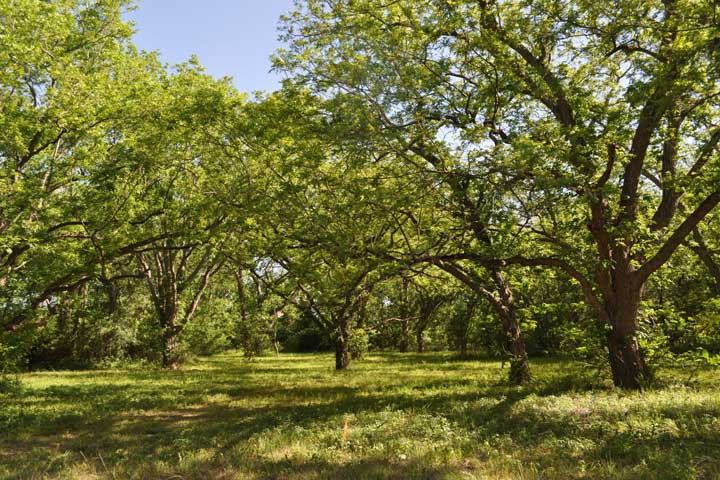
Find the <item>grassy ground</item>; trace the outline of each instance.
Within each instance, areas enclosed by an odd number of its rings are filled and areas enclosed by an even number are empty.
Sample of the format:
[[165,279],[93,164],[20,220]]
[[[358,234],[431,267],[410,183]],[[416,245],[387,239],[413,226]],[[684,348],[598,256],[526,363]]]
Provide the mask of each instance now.
[[445,354],[406,355],[392,354],[374,355],[353,365],[351,371],[335,373],[330,355],[285,355],[248,362],[232,353],[199,360],[179,371],[119,370],[22,374],[22,391],[0,394],[0,478],[222,479],[308,479],[323,478],[526,479],[545,478],[720,479],[720,377],[717,372],[703,372],[689,384],[672,381],[672,376],[685,376],[686,372],[660,372],[666,386],[641,393],[624,393],[596,385],[593,391],[577,387],[588,384],[578,366],[557,361],[534,361],[535,382],[528,388],[511,388],[504,382],[506,371],[495,361],[457,361]]

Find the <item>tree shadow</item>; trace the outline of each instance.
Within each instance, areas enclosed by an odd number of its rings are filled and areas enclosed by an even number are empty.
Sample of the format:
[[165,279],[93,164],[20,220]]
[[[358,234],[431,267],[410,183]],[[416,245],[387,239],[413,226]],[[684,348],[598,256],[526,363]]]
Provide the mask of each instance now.
[[[396,368],[388,378],[377,377],[374,364],[359,368],[360,380],[354,379],[352,371],[336,375],[320,364],[307,369],[235,364],[232,358],[212,364],[207,370],[135,372],[92,372],[78,376],[83,382],[27,388],[22,396],[0,398],[13,408],[0,410],[0,474],[12,472],[11,478],[33,478],[39,472],[55,476],[79,461],[91,464],[98,476],[112,478],[155,478],[181,471],[183,478],[213,478],[213,474],[201,476],[202,472],[245,471],[267,478],[437,478],[466,468],[457,460],[440,465],[417,458],[394,460],[364,451],[354,452],[342,443],[343,419],[354,418],[369,422],[391,411],[409,423],[419,416],[442,419],[458,433],[457,448],[466,457],[486,458],[502,454],[545,468],[560,466],[568,474],[576,461],[644,472],[650,478],[665,471],[693,472],[699,476],[720,473],[720,429],[716,420],[720,405],[656,404],[650,414],[642,408],[595,412],[584,403],[572,404],[575,394],[581,393],[562,370],[529,387],[509,387],[498,371],[480,381],[467,377],[468,369],[449,376],[437,377],[437,368],[417,367],[428,371],[426,378],[416,369],[411,380],[394,374],[409,366],[397,366],[396,355],[387,358],[387,369]],[[303,456],[289,451],[287,458],[270,458],[257,445],[279,437],[285,443],[305,441],[303,435],[328,437],[317,445],[317,452]],[[315,455],[331,448],[346,460],[335,462]],[[413,433],[400,431],[393,434],[403,441],[416,440]],[[419,430],[431,444],[435,432]],[[560,398],[570,406],[554,408]],[[638,426],[625,421],[637,418]],[[381,436],[371,442],[389,441]],[[283,444],[271,451],[283,452]],[[573,452],[573,442],[582,446]]]

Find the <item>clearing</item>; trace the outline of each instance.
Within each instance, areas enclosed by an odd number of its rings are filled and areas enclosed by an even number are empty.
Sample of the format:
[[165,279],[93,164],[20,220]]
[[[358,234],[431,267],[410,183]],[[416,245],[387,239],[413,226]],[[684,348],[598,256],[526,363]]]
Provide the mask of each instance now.
[[687,371],[661,369],[658,387],[635,393],[620,392],[584,373],[581,364],[557,360],[533,360],[535,379],[530,387],[509,387],[499,361],[458,359],[446,353],[370,355],[344,372],[334,372],[331,354],[266,356],[250,362],[233,352],[196,360],[177,372],[154,369],[42,372],[20,375],[22,389],[0,395],[0,478],[142,479],[258,479],[373,478],[474,479],[593,478],[671,479],[720,478],[720,378],[716,371],[702,370],[690,378]]

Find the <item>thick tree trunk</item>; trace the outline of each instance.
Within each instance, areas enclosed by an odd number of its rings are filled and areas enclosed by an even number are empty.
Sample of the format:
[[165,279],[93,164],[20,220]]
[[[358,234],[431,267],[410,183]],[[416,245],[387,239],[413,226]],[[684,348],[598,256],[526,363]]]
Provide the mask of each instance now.
[[349,328],[348,321],[345,319],[339,322],[338,327],[338,333],[336,341],[335,361],[336,365],[336,370],[343,370],[349,367],[350,363],[349,344]]
[[616,295],[616,301],[608,315],[611,326],[607,339],[609,358],[614,385],[624,389],[635,390],[640,389],[649,375],[642,351],[637,338],[638,316],[642,287],[617,288]]
[[425,353],[425,332],[432,322],[432,315],[441,304],[443,302],[437,298],[428,297],[421,300],[419,312],[419,317],[415,325],[416,348],[418,353]]
[[634,334],[623,334],[618,330],[613,328],[608,334],[608,347],[610,363],[613,379],[615,386],[625,389],[636,390],[641,388],[643,379],[647,377],[647,369],[639,343]]
[[119,296],[120,292],[117,286],[114,282],[106,280],[101,280],[102,284],[106,294],[106,302],[105,306],[107,315],[111,317],[114,316],[118,309],[119,305]]
[[180,359],[178,353],[179,339],[178,339],[181,329],[177,324],[177,308],[170,308],[165,311],[161,319],[162,335],[162,367],[176,369],[180,363]]
[[174,329],[171,329],[163,335],[162,362],[163,367],[174,369],[178,368],[180,361],[178,354],[178,336]]
[[343,370],[349,367],[350,361],[350,357],[349,353],[348,344],[345,340],[339,337],[336,342],[335,361],[336,366],[336,370]]

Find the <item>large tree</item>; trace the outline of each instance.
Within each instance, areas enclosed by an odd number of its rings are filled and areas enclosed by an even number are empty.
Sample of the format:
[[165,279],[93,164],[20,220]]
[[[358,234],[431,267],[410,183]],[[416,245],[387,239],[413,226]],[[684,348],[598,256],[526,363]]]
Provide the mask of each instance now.
[[[508,219],[517,223],[512,230],[523,241],[501,261],[485,252],[459,252],[442,260],[474,259],[492,269],[508,264],[539,265],[562,269],[577,281],[599,320],[607,325],[607,345],[614,383],[623,388],[639,388],[647,369],[637,337],[639,307],[645,284],[720,200],[717,159],[720,82],[717,15],[711,2],[688,0],[625,0],[608,4],[594,2],[426,0],[385,2],[378,0],[308,0],[285,23],[289,50],[280,54],[278,62],[329,95],[351,95],[375,114],[371,130],[400,145],[408,157],[424,159],[440,173],[459,172],[457,183],[469,177],[495,178]],[[678,209],[681,198],[686,209]]]
[[[145,279],[163,330],[164,345],[175,344],[179,330],[195,311],[209,279],[217,270],[217,240],[222,214],[213,208],[212,189],[208,177],[216,174],[222,149],[217,140],[227,114],[237,106],[238,97],[227,81],[217,81],[204,74],[194,60],[170,70],[158,62],[154,54],[139,53],[130,42],[132,27],[121,19],[129,3],[121,0],[90,2],[67,0],[52,2],[13,0],[0,6],[0,143],[0,305],[0,326],[14,332],[34,316],[42,316],[35,326],[44,324],[49,317],[37,309],[46,306],[50,312],[65,292],[73,292],[89,282],[99,282],[107,296],[107,314],[117,311],[118,281]],[[162,348],[167,363],[173,363],[171,349]]]
[[151,57],[138,54],[129,42],[132,30],[120,17],[128,2],[116,0],[98,2],[13,0],[0,5],[0,181],[0,295],[0,323],[7,329],[15,329],[28,315],[28,310],[47,302],[57,294],[75,289],[95,274],[96,265],[104,263],[104,254],[98,246],[103,234],[118,226],[118,208],[126,191],[134,189],[133,178],[126,176],[118,146],[124,125],[136,123],[144,114],[140,100],[150,86],[148,79],[161,68]]

